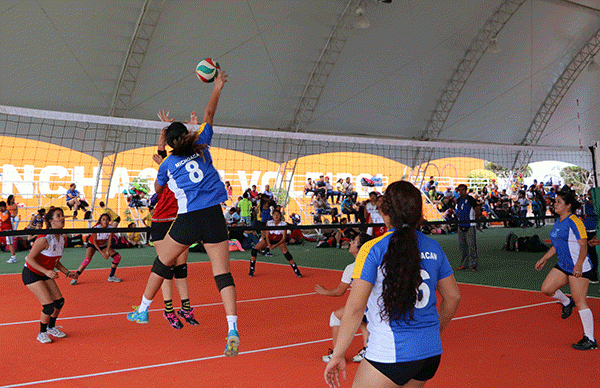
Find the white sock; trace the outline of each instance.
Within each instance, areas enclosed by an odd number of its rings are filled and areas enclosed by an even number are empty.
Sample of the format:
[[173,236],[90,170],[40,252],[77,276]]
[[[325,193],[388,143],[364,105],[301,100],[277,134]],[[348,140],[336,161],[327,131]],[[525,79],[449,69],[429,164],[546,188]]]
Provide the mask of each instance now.
[[552,297],[553,298],[558,300],[564,305],[562,306],[567,306],[570,302],[571,301],[561,290],[557,290]]
[[144,312],[148,310],[152,302],[152,300],[149,300],[144,297],[143,295],[142,300],[138,309],[138,312]]
[[228,329],[229,331],[233,330],[237,330],[237,316],[235,315],[228,315],[226,316],[228,324]]
[[594,326],[593,315],[591,310],[590,308],[579,311],[579,313],[583,326],[585,335],[591,340],[594,341]]

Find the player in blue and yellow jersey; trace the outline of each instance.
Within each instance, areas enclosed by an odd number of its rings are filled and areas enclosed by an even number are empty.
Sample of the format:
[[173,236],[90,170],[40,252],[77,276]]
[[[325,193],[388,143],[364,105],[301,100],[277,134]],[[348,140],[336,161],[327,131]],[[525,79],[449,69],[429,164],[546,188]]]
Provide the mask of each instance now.
[[[367,318],[369,335],[365,356],[358,369],[352,387],[394,387],[399,386],[422,387],[433,377],[439,365],[442,351],[440,334],[455,314],[460,298],[460,294],[448,260],[438,243],[415,230],[422,219],[422,203],[420,191],[409,182],[399,181],[389,185],[382,200],[380,211],[389,232],[364,244],[357,257],[353,274],[353,287],[347,302],[332,357],[325,370],[325,380],[330,387],[339,386],[339,371],[346,378],[346,363],[344,355],[359,325],[364,314]],[[440,293],[442,299],[437,310],[436,290]]]
[[223,302],[227,318],[229,332],[225,352],[226,357],[238,355],[239,337],[237,329],[236,292],[233,278],[230,270],[227,228],[220,204],[227,200],[227,192],[213,163],[209,150],[213,132],[213,120],[222,89],[228,77],[221,71],[215,80],[214,88],[204,113],[203,121],[197,132],[190,132],[182,122],[173,122],[167,128],[165,135],[167,144],[173,148],[172,153],[161,163],[155,185],[156,193],[160,195],[166,185],[174,193],[178,206],[177,217],[159,246],[156,246],[158,256],[155,261],[140,306],[133,312],[128,314],[128,320],[140,323],[148,323],[148,309],[155,295],[160,288],[164,279],[187,277],[187,266],[178,265],[182,274],[175,274],[173,266],[177,257],[196,241],[202,241],[210,260],[215,281]]
[[[589,283],[592,276],[592,267],[587,251],[588,246],[586,230],[583,223],[574,213],[581,205],[571,191],[562,191],[556,194],[555,212],[560,217],[556,221],[550,235],[552,246],[548,252],[536,263],[536,270],[541,270],[549,259],[555,255],[558,257],[558,263],[550,271],[543,282],[541,292],[556,299],[563,303],[561,318],[566,319],[571,315],[574,306],[577,306],[584,330],[584,336],[580,341],[572,345],[574,349],[583,350],[597,349],[598,345],[594,338],[594,325],[592,311],[588,306],[586,299]],[[568,297],[559,289],[568,284],[571,290],[572,298]]]

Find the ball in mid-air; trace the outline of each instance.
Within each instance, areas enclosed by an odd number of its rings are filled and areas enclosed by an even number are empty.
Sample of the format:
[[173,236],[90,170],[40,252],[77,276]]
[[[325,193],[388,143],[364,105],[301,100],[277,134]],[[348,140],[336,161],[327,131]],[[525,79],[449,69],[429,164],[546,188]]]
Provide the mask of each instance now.
[[220,67],[218,63],[211,58],[206,58],[199,62],[196,68],[196,74],[200,80],[204,82],[209,83],[213,82],[215,78],[218,74]]

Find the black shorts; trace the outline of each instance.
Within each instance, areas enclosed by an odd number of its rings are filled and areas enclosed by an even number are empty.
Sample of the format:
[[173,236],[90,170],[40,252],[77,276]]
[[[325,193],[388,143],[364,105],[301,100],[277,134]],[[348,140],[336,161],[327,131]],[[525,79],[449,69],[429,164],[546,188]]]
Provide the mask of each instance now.
[[[96,247],[90,242],[89,241],[86,245],[86,248],[92,248],[97,251]],[[103,250],[107,248],[108,246],[108,244],[106,244],[99,247],[101,248],[99,249]]]
[[182,214],[178,214],[169,231],[169,236],[175,241],[184,245],[190,245],[198,241],[205,243],[217,243],[228,240],[228,233],[226,224],[222,210],[220,205],[215,205],[207,208]]
[[34,283],[39,281],[43,281],[50,280],[50,278],[44,275],[40,275],[32,271],[27,267],[24,267],[23,271],[22,272],[22,279],[24,284],[26,285]]
[[[583,272],[581,277],[591,280],[593,280],[593,270],[590,270],[586,272]],[[573,276],[575,275],[571,272],[568,272],[560,267],[559,266],[557,263],[554,267],[563,273],[569,276]]]
[[441,355],[435,356],[420,360],[414,361],[394,363],[381,363],[365,359],[379,371],[391,380],[396,384],[401,386],[404,385],[413,379],[419,381],[425,381],[433,378],[439,366],[441,358]]
[[173,221],[168,221],[166,222],[152,222],[150,234],[150,241],[154,242],[163,240],[170,228],[173,223]]

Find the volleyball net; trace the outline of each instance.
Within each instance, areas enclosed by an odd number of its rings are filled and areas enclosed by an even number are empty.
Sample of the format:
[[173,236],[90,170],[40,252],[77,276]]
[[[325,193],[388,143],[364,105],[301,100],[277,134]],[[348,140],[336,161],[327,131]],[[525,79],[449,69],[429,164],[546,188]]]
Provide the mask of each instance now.
[[[225,205],[232,206],[246,189],[256,186],[262,192],[268,184],[284,207],[287,214],[295,213],[301,216],[303,223],[312,223],[312,193],[305,193],[304,187],[309,177],[314,181],[326,176],[335,192],[337,180],[350,178],[359,200],[366,200],[370,191],[383,192],[389,183],[402,179],[412,180],[418,188],[432,176],[437,190],[442,192],[463,182],[476,191],[492,180],[510,192],[524,179],[517,171],[527,173],[526,166],[513,166],[520,152],[529,152],[531,161],[559,161],[571,163],[591,172],[593,161],[591,150],[584,148],[517,146],[500,144],[437,142],[423,142],[382,137],[329,135],[215,126],[211,149],[214,164],[224,180],[232,186],[232,195]],[[159,121],[120,118],[0,106],[0,135],[2,147],[0,154],[0,177],[3,200],[12,194],[20,205],[21,220],[28,220],[39,208],[53,206],[67,208],[65,195],[71,183],[75,183],[84,198],[94,210],[94,220],[100,215],[99,202],[103,201],[126,222],[133,222],[140,226],[140,220],[146,215],[148,202],[153,193],[158,166],[153,160],[160,131],[166,124]],[[433,221],[440,218],[439,209],[424,196],[426,218]],[[429,153],[429,162],[415,165],[423,153]],[[86,227],[82,220],[75,220],[70,227]],[[544,182],[552,177],[536,177]],[[28,222],[23,222],[19,228],[25,227]]]

